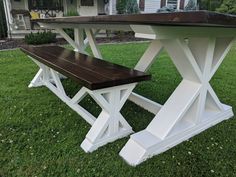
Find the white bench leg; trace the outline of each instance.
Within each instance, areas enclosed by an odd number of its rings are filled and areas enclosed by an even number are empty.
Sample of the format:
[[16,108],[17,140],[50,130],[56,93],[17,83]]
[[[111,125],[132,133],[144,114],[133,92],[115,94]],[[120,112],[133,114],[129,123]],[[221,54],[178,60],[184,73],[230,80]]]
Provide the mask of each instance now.
[[227,54],[231,47],[233,38],[206,38],[190,38],[189,40],[179,39],[170,39],[161,41],[172,60],[183,78],[183,80],[160,110],[152,121],[145,130],[139,132],[132,135],[130,139],[120,152],[120,154],[129,164],[134,166],[139,164],[151,156],[159,154],[199,133],[216,124],[233,116],[232,108],[221,103],[209,83],[209,82]]
[[[33,79],[28,86],[29,88],[36,87],[40,87],[46,84],[43,83],[43,68],[48,67],[40,63],[36,60],[29,56],[28,57],[30,58],[37,64],[40,69],[39,70],[36,75],[35,75]],[[57,72],[58,75],[60,79],[66,79],[67,77],[62,74],[61,74]],[[49,72],[48,78],[49,76],[49,79],[53,84],[54,80],[52,78],[52,76]]]
[[[91,152],[95,150],[99,147],[123,137],[128,135],[133,132],[131,127],[121,114],[120,111],[123,106],[136,85],[136,83],[129,84],[107,88],[96,90],[90,90],[84,87],[80,89],[76,95],[72,98],[69,98],[66,94],[60,79],[61,74],[57,72],[43,64],[38,62],[32,58],[32,59],[40,68],[40,74],[36,78],[40,81],[41,85],[43,85],[47,87],[71,108],[79,114],[83,118],[92,126],[87,135],[81,146],[86,152]],[[91,96],[102,109],[102,111],[97,119],[85,109],[78,104],[87,94],[91,95]]]
[[30,88],[35,87],[39,87],[43,85],[42,80],[43,69],[42,71],[41,67],[33,79],[30,83],[28,87]]
[[61,77],[65,77],[63,75],[41,63],[31,57],[30,57],[40,68],[39,72],[37,72],[41,74],[37,74],[33,80],[30,85],[33,83],[35,84],[32,86],[35,86],[37,82],[32,82],[34,81],[38,81],[40,84],[40,86],[45,86],[48,88],[64,102],[72,109],[82,116],[91,126],[95,121],[97,119],[93,116],[91,114],[78,104],[87,94],[87,89],[83,87],[76,95],[73,99],[69,98],[66,94],[64,90],[63,86],[61,82]]
[[81,145],[85,152],[91,152],[95,150],[99,147],[104,145],[110,142],[112,142],[118,139],[126,136],[133,132],[131,127],[120,113],[120,109],[121,109],[131,93],[134,88],[136,84],[130,84],[114,87],[93,91],[89,91],[89,93],[97,103],[102,109],[102,111],[95,122],[92,126],[85,139]]

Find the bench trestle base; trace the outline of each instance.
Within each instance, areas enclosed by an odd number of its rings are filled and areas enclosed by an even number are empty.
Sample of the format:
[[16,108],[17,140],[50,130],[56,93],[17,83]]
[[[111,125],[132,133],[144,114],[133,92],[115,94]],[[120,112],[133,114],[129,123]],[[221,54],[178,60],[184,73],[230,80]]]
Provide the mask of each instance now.
[[[104,145],[126,136],[132,133],[132,128],[120,113],[121,109],[132,92],[137,83],[134,83],[117,86],[95,90],[91,90],[83,86],[73,98],[68,97],[65,92],[62,84],[60,79],[62,75],[56,71],[30,57],[40,68],[38,72],[28,87],[46,86],[64,102],[71,108],[75,111],[83,118],[92,126],[81,145],[82,149],[86,152],[91,152]],[[100,115],[96,118],[79,104],[82,100],[88,93],[102,109]]]

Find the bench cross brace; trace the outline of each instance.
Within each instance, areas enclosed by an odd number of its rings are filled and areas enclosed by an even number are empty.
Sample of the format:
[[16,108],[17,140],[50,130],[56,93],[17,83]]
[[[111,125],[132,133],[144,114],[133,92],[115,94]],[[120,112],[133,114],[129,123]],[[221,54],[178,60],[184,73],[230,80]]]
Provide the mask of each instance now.
[[127,122],[121,114],[120,111],[126,101],[134,88],[136,84],[128,84],[104,89],[92,91],[87,89],[87,93],[91,96],[102,109],[100,114],[90,130],[86,136],[86,138],[80,146],[87,152],[91,152],[101,146],[107,143],[107,142],[111,142],[119,138],[124,137],[132,133],[132,128]]

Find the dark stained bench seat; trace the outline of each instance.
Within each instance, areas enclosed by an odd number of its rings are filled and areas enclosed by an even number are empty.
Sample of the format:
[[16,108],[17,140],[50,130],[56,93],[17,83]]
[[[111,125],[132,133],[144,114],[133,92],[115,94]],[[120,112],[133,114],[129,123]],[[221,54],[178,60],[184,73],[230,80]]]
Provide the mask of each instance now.
[[66,76],[75,80],[75,81],[92,90],[100,89],[110,87],[126,84],[149,80],[151,79],[151,75],[132,69],[119,65],[115,64],[83,54],[61,47],[57,46],[47,46],[37,47],[25,46],[20,49],[28,55],[42,63]]

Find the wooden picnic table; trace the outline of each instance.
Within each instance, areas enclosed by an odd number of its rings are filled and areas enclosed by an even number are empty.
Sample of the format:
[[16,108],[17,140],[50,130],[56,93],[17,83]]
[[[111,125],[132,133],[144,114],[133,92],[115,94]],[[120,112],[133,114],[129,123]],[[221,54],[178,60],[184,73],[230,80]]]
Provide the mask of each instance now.
[[[205,130],[214,125],[233,116],[232,108],[220,102],[209,82],[214,75],[232,46],[236,36],[236,16],[231,15],[227,15],[204,11],[197,11],[195,12],[184,12],[164,13],[148,14],[103,16],[83,17],[70,17],[41,19],[36,21],[43,27],[55,29],[74,47],[75,51],[86,53],[84,48],[89,44],[95,57],[102,59],[102,55],[97,46],[95,38],[96,33],[101,29],[105,29],[133,31],[136,37],[150,39],[151,43],[143,55],[138,62],[134,69],[141,71],[147,71],[164,48],[167,52],[183,79],[163,106],[135,93],[130,94],[129,99],[138,105],[153,113],[155,116],[149,125],[144,130],[134,133],[121,151],[120,154],[128,163],[135,166],[154,155],[159,154]],[[75,40],[71,39],[62,28],[73,28],[75,33]],[[83,31],[84,31],[88,39],[84,40]]]

